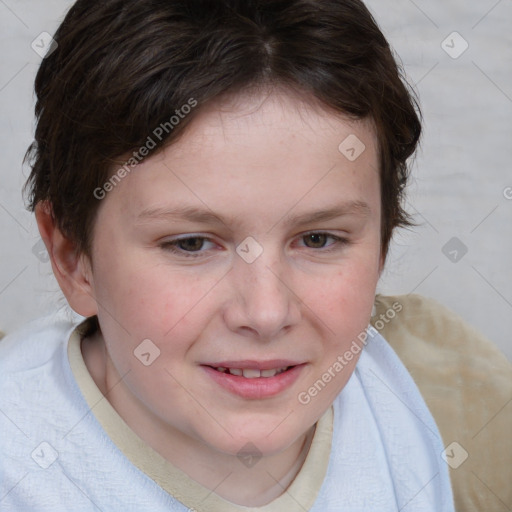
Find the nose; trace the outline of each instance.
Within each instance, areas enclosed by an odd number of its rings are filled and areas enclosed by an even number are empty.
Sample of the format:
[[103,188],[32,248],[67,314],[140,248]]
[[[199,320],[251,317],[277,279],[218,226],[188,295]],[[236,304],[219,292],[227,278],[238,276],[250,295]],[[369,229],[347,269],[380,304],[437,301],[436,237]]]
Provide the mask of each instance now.
[[233,271],[229,273],[230,299],[226,306],[224,315],[227,326],[234,332],[247,336],[251,336],[262,341],[270,341],[299,323],[301,316],[300,299],[294,288],[291,278],[291,270],[282,262],[264,253],[256,261],[249,263],[240,258],[235,261]]

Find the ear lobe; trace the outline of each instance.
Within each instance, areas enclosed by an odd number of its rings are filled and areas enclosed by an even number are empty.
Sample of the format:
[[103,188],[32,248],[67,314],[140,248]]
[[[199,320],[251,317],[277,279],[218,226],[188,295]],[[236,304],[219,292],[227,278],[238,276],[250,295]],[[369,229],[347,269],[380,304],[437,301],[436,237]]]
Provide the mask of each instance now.
[[44,242],[49,255],[53,271],[61,289],[72,309],[82,316],[89,317],[97,314],[97,307],[94,295],[94,288],[91,265],[88,257],[78,253],[75,246],[60,230],[56,225],[51,206],[47,200],[36,204],[35,214],[40,234]]

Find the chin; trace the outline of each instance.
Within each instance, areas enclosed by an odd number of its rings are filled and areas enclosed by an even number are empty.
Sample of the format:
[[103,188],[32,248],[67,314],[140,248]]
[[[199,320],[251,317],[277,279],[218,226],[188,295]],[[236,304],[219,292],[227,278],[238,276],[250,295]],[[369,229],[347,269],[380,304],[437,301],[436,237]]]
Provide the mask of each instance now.
[[280,453],[288,448],[302,435],[306,434],[308,429],[291,431],[287,429],[276,427],[283,420],[280,418],[263,428],[237,429],[236,431],[226,424],[225,429],[233,435],[227,434],[220,439],[211,439],[209,443],[212,448],[228,455],[240,457],[245,455],[266,456],[271,456]]

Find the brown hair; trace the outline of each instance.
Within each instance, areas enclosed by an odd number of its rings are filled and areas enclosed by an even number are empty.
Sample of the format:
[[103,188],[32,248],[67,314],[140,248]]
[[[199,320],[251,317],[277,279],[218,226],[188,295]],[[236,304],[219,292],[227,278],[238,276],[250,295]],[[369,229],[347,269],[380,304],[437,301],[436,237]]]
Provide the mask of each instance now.
[[[385,38],[365,5],[357,0],[78,0],[71,8],[54,36],[58,46],[42,63],[35,80],[37,125],[34,142],[26,152],[33,168],[25,187],[29,190],[29,208],[33,210],[39,201],[49,201],[57,225],[66,236],[75,243],[78,251],[90,255],[92,231],[99,201],[95,191],[109,179],[114,164],[121,157],[144,146],[157,127],[165,126],[160,138],[153,137],[157,149],[175,141],[193,119],[201,106],[224,95],[272,84],[284,86],[315,99],[326,107],[355,119],[372,118],[376,127],[380,150],[380,180],[382,207],[381,245],[385,257],[394,227],[412,225],[402,206],[403,192],[408,176],[406,161],[414,152],[421,133],[419,108],[403,77]],[[192,99],[198,106],[176,124],[169,123]]]

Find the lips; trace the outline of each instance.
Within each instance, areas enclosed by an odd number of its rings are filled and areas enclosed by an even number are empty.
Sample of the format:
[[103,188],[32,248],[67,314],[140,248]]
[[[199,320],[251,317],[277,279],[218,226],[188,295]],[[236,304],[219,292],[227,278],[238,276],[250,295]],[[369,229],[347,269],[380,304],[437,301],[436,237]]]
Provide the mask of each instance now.
[[271,360],[263,361],[245,360],[243,361],[223,361],[201,365],[211,379],[223,388],[231,393],[247,399],[259,399],[268,398],[278,395],[294,384],[306,364],[289,360]]

